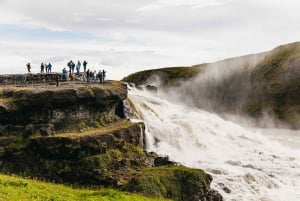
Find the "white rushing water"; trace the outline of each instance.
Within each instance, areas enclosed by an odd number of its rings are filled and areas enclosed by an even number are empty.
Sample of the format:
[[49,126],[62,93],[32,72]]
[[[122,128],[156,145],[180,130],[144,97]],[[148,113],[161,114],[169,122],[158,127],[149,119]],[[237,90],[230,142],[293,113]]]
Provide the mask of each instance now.
[[[265,201],[300,201],[300,147],[294,145],[300,145],[299,136],[294,138],[293,146],[288,146],[288,142],[284,143],[279,142],[276,138],[272,138],[272,134],[263,135],[261,131],[251,131],[231,122],[226,121],[217,115],[198,109],[179,104],[175,104],[155,94],[143,91],[131,90],[129,93],[129,99],[133,104],[141,119],[145,122],[146,128],[146,136],[147,150],[156,152],[184,165],[203,169],[210,173],[213,177],[212,187],[218,190],[226,200]],[[283,136],[280,140],[285,140]],[[289,141],[291,137],[289,134]]]

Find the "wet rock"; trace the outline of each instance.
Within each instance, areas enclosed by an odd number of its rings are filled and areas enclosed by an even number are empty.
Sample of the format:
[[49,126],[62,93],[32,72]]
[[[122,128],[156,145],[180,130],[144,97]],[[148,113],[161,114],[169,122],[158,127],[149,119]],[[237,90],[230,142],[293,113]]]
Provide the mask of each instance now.
[[218,174],[219,175],[224,173],[220,170],[216,169],[210,169],[209,172],[211,172],[213,174]]
[[214,190],[210,190],[208,193],[208,195],[206,197],[205,201],[223,201],[223,197],[222,196],[218,191]]
[[223,189],[223,191],[229,194],[230,192],[231,194],[231,190],[227,187],[225,186]]
[[230,192],[231,194],[231,189],[230,189],[222,183],[218,183],[219,187],[220,186],[224,192],[229,194]]
[[171,161],[170,161],[168,157],[158,157],[154,159],[154,165],[157,166],[174,165],[175,163]]
[[248,165],[244,165],[243,167],[253,169],[257,169],[251,164],[246,164]]
[[239,161],[233,161],[229,160],[231,161],[226,161],[226,163],[231,165],[234,166],[240,166],[241,164],[241,162]]
[[134,85],[136,84],[131,82],[127,84],[129,85],[129,87],[133,88],[137,87]]
[[157,87],[155,86],[150,85],[146,85],[145,89],[152,92],[157,92]]

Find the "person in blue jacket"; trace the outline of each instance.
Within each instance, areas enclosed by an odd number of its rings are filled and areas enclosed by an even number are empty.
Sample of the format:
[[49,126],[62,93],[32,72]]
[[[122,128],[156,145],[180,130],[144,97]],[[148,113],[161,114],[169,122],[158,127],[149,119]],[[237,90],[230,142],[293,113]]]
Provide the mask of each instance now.
[[62,78],[65,80],[67,77],[67,71],[65,67],[62,72]]
[[49,61],[48,68],[48,73],[51,73],[52,65]]

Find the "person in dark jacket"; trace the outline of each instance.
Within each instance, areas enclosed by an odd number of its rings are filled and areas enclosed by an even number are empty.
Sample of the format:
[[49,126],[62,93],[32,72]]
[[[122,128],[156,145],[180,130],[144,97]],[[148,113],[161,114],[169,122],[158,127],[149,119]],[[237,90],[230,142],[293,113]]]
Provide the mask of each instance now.
[[106,77],[106,72],[103,68],[102,74],[103,80],[103,84]]
[[40,70],[41,75],[43,72],[44,74],[44,63],[41,63]]
[[85,59],[83,63],[84,71],[85,73],[86,71],[87,61]]
[[31,73],[31,67],[30,63],[28,63],[26,64],[28,73]]

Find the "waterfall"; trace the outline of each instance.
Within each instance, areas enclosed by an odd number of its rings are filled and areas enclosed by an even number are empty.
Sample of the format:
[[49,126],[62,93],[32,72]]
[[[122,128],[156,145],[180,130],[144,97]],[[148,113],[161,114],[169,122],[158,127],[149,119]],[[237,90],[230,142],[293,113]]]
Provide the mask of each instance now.
[[270,135],[264,135],[258,131],[243,127],[237,124],[223,119],[218,115],[182,104],[174,103],[168,97],[168,100],[157,94],[139,90],[131,89],[128,96],[130,104],[126,105],[134,108],[134,114],[130,118],[138,118],[145,122],[146,130],[146,149],[157,153],[164,156],[169,156],[170,159],[189,167],[204,169],[213,176],[212,188],[217,189],[223,196],[227,200],[259,200],[263,201],[272,200],[276,201],[287,200],[292,201],[300,200],[300,147],[296,146],[290,147],[271,138]]

